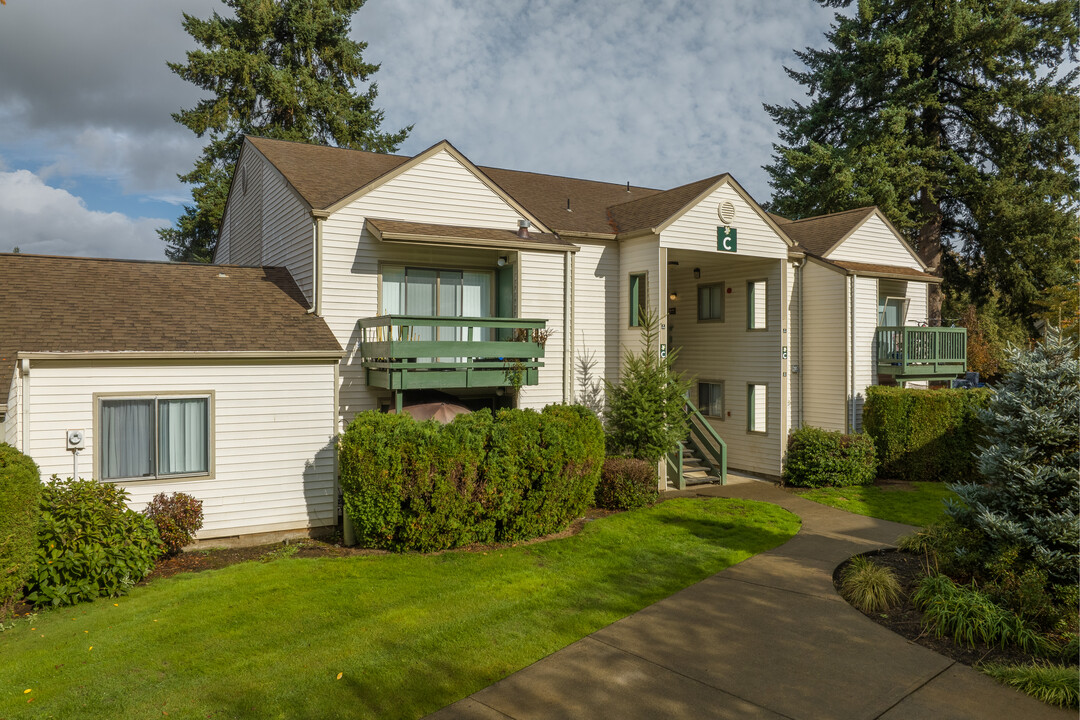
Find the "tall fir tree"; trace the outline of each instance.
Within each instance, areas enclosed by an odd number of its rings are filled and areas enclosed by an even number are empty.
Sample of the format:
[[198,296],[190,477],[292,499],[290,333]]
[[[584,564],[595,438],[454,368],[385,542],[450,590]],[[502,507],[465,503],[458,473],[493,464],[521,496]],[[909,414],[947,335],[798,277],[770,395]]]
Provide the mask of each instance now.
[[[245,134],[295,141],[313,142],[378,152],[393,152],[406,137],[412,126],[392,133],[380,132],[384,112],[374,107],[378,86],[368,80],[380,67],[362,60],[366,44],[349,39],[351,19],[366,0],[222,0],[235,14],[224,18],[216,12],[207,20],[184,14],[183,27],[202,49],[187,52],[187,64],[169,63],[170,70],[213,95],[173,115],[174,119],[208,141],[193,170],[179,178],[192,186],[193,205],[186,206],[175,227],[158,229],[169,259],[211,262],[234,168]],[[368,83],[366,90],[357,91],[357,83]]]
[[657,311],[649,310],[641,314],[641,346],[637,352],[625,350],[618,385],[605,381],[607,408],[604,419],[606,424],[608,452],[656,462],[675,450],[688,433],[687,419],[683,410],[690,382],[673,369],[678,352],[673,349],[661,358],[659,351],[660,325]]
[[979,455],[980,482],[953,486],[961,501],[949,507],[949,513],[962,525],[978,532],[986,541],[987,554],[991,556],[1010,549],[1019,550],[1019,557],[1046,572],[1052,583],[1076,583],[1080,545],[1080,364],[1076,358],[1076,343],[1051,327],[1044,341],[1030,351],[1011,350],[1009,360],[1012,368],[996,391],[988,409],[980,412],[980,418],[988,429],[988,440]]
[[[786,72],[806,88],[810,102],[764,106],[781,129],[772,164],[766,167],[774,193],[769,210],[797,218],[876,204],[908,238],[926,263],[941,270],[948,286],[980,297],[999,290],[1011,316],[1027,318],[1041,289],[1073,278],[1078,190],[1076,157],[1080,149],[1080,121],[1075,69],[1059,73],[1065,58],[1075,61],[1078,42],[1078,10],[1074,0],[857,0],[854,14],[838,13],[827,37],[830,47],[796,52],[806,69]],[[850,7],[854,0],[815,0],[824,6]],[[934,293],[932,314],[939,318],[941,294]]]

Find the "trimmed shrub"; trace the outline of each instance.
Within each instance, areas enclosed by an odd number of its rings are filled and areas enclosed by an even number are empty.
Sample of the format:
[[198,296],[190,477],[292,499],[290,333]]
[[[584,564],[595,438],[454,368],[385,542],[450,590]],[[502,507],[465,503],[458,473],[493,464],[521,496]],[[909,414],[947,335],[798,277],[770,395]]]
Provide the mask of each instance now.
[[37,566],[27,582],[27,600],[37,606],[63,606],[104,596],[120,596],[150,572],[162,550],[162,544],[153,521],[145,515],[127,508],[128,491],[116,485],[88,480],[61,480],[54,476],[43,488],[41,496],[41,512],[38,529]]
[[656,465],[648,461],[630,458],[615,457],[604,460],[599,483],[595,492],[595,505],[600,508],[629,510],[644,507],[653,503],[658,495]]
[[876,458],[874,445],[870,437],[864,434],[849,435],[808,426],[793,431],[789,437],[788,446],[782,477],[785,484],[813,488],[830,486],[835,487],[872,484],[875,478]]
[[977,476],[976,449],[984,434],[984,426],[977,413],[989,403],[992,392],[985,389],[963,390],[931,390],[878,386],[867,387],[867,398],[863,411],[863,430],[875,440],[880,476],[911,481],[931,481],[956,482]]
[[433,551],[474,543],[501,542],[531,538],[561,530],[590,505],[603,461],[603,433],[598,418],[584,407],[552,405],[540,413],[530,410],[500,410],[494,418],[488,410],[456,417],[451,423],[417,422],[408,416],[369,412],[358,414],[339,442],[339,462],[345,507],[356,528],[358,540],[364,545],[399,550]]
[[202,501],[184,493],[177,492],[172,494],[160,493],[151,500],[142,512],[153,521],[163,544],[165,554],[170,556],[180,553],[184,547],[192,542],[195,534],[203,525]]
[[0,619],[6,614],[4,608],[21,597],[21,590],[35,563],[36,536],[41,490],[40,472],[33,460],[6,443],[0,443]]

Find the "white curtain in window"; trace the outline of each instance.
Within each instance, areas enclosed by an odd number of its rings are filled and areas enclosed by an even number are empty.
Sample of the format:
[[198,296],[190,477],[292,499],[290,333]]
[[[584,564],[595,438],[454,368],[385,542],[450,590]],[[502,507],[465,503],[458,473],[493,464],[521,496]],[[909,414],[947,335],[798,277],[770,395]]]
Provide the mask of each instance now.
[[103,479],[130,478],[154,475],[153,399],[138,400],[104,400],[101,405],[100,472]]
[[176,474],[208,472],[208,398],[203,398],[159,399],[158,415],[159,419],[159,452],[160,474]]
[[[463,273],[462,288],[462,315],[468,317],[492,317],[491,301],[492,297],[493,274],[489,272],[471,272],[467,271]],[[491,328],[473,329],[472,340],[486,341],[493,339]]]

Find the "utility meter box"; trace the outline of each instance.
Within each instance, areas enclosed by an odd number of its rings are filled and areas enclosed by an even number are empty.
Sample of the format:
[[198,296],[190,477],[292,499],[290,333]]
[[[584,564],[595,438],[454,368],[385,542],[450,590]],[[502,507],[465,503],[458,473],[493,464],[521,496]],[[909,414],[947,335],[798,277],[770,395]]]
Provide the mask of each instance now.
[[68,430],[66,435],[67,450],[84,449],[85,445],[85,430]]

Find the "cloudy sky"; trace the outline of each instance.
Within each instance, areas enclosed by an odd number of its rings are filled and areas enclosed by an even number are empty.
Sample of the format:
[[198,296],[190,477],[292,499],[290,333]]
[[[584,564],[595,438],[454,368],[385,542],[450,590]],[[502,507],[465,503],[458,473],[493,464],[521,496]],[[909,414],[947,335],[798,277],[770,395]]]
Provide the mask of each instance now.
[[[387,131],[414,124],[414,130],[399,152],[412,155],[445,137],[477,164],[666,188],[725,171],[731,172],[758,201],[768,200],[769,189],[762,165],[769,162],[776,129],[761,103],[788,103],[804,93],[782,70],[798,64],[792,49],[822,45],[833,14],[809,0],[370,0],[353,19],[352,37],[369,43],[364,59],[383,64],[376,76]],[[203,142],[170,118],[172,112],[195,103],[201,92],[169,72],[166,61],[182,61],[194,44],[181,28],[182,12],[202,17],[230,10],[217,0],[8,0],[0,9],[0,251],[149,259],[165,258],[155,228],[172,224],[190,193],[175,177],[189,170]]]

